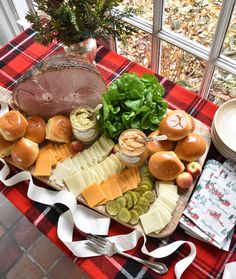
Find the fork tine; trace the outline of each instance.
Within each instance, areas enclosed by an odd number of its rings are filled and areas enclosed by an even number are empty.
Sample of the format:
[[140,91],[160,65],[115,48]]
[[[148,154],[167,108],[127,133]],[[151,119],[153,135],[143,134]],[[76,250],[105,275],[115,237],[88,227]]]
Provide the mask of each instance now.
[[105,250],[102,248],[98,246],[92,242],[88,241],[87,243],[86,241],[86,245],[92,249],[94,251],[98,253],[103,254],[105,253]]
[[93,240],[100,244],[106,245],[108,241],[108,240],[105,239],[105,238],[98,236],[92,235],[88,235],[88,239],[90,240],[94,239]]
[[102,248],[103,249],[105,249],[106,244],[94,238],[88,238],[89,241],[94,244]]

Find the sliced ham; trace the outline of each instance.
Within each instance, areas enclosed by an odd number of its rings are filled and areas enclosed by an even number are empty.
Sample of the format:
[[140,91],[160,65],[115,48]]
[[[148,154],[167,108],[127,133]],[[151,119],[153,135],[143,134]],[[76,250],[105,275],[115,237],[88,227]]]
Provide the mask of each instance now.
[[98,70],[94,65],[89,63],[84,60],[74,56],[62,54],[58,54],[49,57],[36,65],[21,78],[14,90],[13,95],[13,100],[14,106],[23,111],[28,115],[39,115],[46,120],[54,115],[59,114],[69,115],[74,108],[80,105],[89,105],[95,108],[101,101],[101,95],[106,91],[107,87]]

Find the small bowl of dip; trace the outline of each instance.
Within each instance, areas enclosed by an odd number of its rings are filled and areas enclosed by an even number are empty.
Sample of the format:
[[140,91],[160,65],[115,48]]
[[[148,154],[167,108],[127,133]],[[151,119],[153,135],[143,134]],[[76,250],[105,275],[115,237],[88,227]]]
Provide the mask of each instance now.
[[96,113],[92,107],[88,106],[80,106],[76,108],[71,112],[70,116],[70,120],[75,138],[79,140],[84,143],[91,143],[96,140],[99,134],[99,131],[96,117]]
[[119,145],[120,149],[119,152],[119,156],[123,163],[124,164],[129,167],[141,167],[144,163],[146,160],[148,156],[148,149],[146,140],[147,138],[146,136],[141,130],[137,129],[128,129],[121,133],[120,137],[119,138]]

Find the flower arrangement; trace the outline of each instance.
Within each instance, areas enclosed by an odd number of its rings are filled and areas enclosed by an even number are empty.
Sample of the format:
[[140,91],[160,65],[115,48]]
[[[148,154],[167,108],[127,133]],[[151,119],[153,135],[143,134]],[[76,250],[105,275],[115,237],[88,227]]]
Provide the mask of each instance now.
[[133,34],[137,30],[127,23],[121,20],[124,17],[130,17],[138,11],[130,8],[119,12],[117,8],[124,0],[44,0],[35,0],[36,7],[36,11],[29,11],[26,16],[26,19],[32,24],[32,28],[37,32],[35,39],[42,44],[46,45],[55,40],[62,43],[66,46],[79,43],[90,38],[98,39],[99,38],[107,40],[111,35],[124,41],[126,36]]

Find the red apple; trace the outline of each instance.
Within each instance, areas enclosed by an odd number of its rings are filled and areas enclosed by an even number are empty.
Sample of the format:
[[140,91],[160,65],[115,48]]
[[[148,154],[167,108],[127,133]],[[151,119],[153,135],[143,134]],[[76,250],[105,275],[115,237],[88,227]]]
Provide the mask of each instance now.
[[195,162],[191,162],[186,165],[186,171],[190,173],[193,177],[194,178],[198,177],[200,174],[202,170],[202,168],[200,164],[198,162],[194,161]]
[[71,149],[76,152],[80,152],[84,150],[84,146],[82,142],[78,140],[79,141],[72,141],[71,144]]
[[176,179],[176,182],[178,186],[182,189],[187,189],[192,185],[193,181],[193,176],[188,172],[183,172],[181,173],[180,173]]

